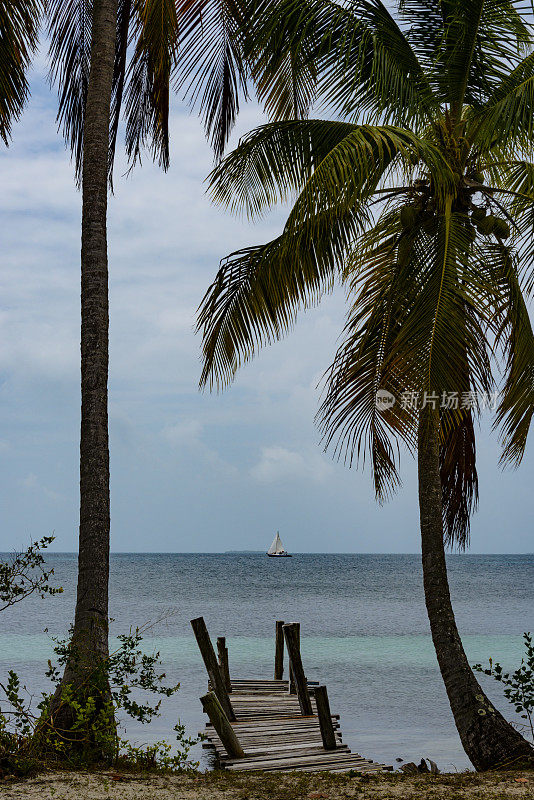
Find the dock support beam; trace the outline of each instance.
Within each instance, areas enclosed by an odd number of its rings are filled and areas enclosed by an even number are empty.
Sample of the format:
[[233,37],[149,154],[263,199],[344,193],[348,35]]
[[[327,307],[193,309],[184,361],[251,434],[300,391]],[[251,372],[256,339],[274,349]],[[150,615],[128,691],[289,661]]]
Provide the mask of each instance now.
[[284,641],[283,626],[285,621],[276,621],[275,646],[275,654],[274,677],[275,680],[282,680],[283,678]]
[[245,753],[223,708],[214,692],[209,692],[200,698],[202,705],[230,758],[238,759],[245,757]]
[[217,641],[218,661],[220,670],[228,693],[232,692],[229,668],[228,650],[225,637],[218,637]]
[[323,746],[325,750],[332,750],[336,748],[336,739],[329,703],[327,689],[323,684],[315,688],[314,692]]
[[208,674],[212,688],[216,695],[221,705],[228,720],[235,721],[236,717],[231,704],[210,637],[203,616],[190,621]]
[[[297,694],[297,691],[291,665],[291,659],[289,659],[289,694]],[[300,653],[300,623],[291,623],[296,626],[296,636],[298,648]]]
[[313,715],[313,711],[306,678],[304,672],[300,652],[300,642],[299,627],[298,623],[284,624],[283,630],[293,678],[296,688],[300,708],[302,716],[309,716]]

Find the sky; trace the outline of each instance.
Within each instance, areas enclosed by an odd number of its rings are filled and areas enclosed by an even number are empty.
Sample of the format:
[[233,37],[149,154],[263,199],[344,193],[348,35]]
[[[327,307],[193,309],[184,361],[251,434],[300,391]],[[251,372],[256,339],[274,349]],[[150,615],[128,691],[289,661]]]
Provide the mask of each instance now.
[[[211,204],[204,181],[214,162],[198,119],[175,97],[171,117],[171,167],[165,175],[147,158],[126,178],[124,160],[119,157],[109,209],[110,317],[110,415],[112,550],[119,552],[266,550],[277,529],[291,552],[418,552],[419,546],[416,470],[413,459],[405,453],[402,463],[403,486],[392,501],[380,508],[375,502],[369,473],[338,463],[322,449],[314,418],[320,396],[319,382],[335,352],[344,323],[345,298],[340,288],[314,309],[300,315],[296,328],[285,340],[263,350],[255,360],[240,371],[233,386],[222,394],[199,393],[200,338],[194,333],[196,308],[216,271],[220,259],[237,248],[266,241],[278,233],[285,217],[283,207],[255,225]],[[32,97],[8,147],[0,149],[0,249],[0,550],[7,551],[54,532],[54,551],[76,551],[78,515],[80,194],[74,185],[72,164],[55,124],[56,99],[45,81],[46,66],[41,58],[32,76]],[[481,503],[472,525],[471,552],[532,552],[533,441],[519,471],[503,471],[498,467],[499,449],[488,418],[483,421],[478,450]],[[244,107],[232,141],[264,120],[257,105]]]

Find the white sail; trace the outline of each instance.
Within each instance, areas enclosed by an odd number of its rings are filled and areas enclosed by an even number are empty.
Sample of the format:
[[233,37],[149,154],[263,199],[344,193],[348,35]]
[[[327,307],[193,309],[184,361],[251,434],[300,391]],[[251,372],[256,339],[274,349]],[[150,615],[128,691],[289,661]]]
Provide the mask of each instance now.
[[269,555],[276,555],[285,552],[283,545],[278,532],[277,533],[270,547],[267,551]]

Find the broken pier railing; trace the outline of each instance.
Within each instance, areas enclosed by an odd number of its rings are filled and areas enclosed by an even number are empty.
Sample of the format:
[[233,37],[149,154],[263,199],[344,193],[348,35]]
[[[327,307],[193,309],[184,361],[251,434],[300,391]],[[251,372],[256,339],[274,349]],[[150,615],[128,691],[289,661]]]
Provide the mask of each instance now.
[[[306,679],[300,649],[300,624],[277,621],[275,627],[274,678],[231,678],[229,666],[229,656],[225,636],[217,639],[217,656],[203,618],[199,617],[191,623],[208,676],[208,692],[200,698],[203,708],[209,719],[204,732],[206,737],[204,746],[213,749],[219,766],[230,770],[301,771],[351,771],[374,773],[392,768],[354,754],[342,740],[338,715],[331,713],[326,686]],[[289,655],[289,678],[283,679],[285,649]]]

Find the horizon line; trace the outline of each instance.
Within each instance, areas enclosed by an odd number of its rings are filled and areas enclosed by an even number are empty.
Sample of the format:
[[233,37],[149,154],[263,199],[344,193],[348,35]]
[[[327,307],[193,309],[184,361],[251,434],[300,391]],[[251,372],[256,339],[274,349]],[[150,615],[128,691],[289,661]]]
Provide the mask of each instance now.
[[[194,551],[177,551],[164,550],[160,551],[110,551],[110,556],[117,555],[246,555],[265,555],[266,551],[258,550]],[[400,555],[421,556],[421,551],[411,552],[391,551],[387,552],[365,551],[300,551],[294,550],[293,555],[372,555],[379,556]],[[514,552],[495,551],[491,552],[470,552],[452,551],[446,555],[477,556],[506,555],[511,556],[527,556],[534,555],[534,551]],[[78,555],[78,551],[49,550],[45,553],[56,555]],[[0,555],[9,555],[18,550],[0,551]]]

